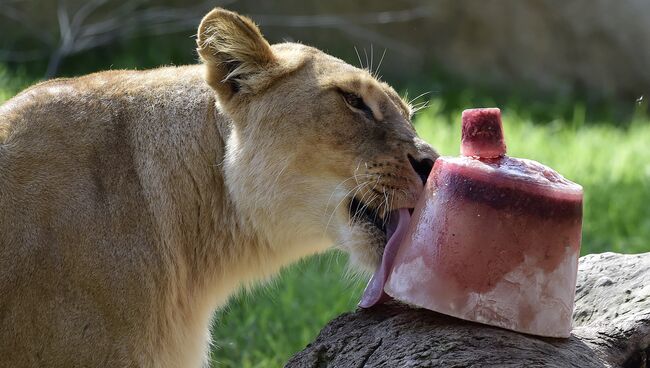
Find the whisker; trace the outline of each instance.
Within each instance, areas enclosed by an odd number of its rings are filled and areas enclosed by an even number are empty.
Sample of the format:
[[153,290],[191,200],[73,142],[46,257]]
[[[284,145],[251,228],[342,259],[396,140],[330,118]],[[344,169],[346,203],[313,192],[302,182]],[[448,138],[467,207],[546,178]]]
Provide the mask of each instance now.
[[[393,208],[393,203],[395,200],[395,192],[394,189],[392,193],[391,192],[390,202],[390,206],[386,209],[389,211],[390,211],[395,208]],[[386,221],[388,221],[388,216],[384,216],[386,217]],[[386,224],[383,225],[386,226]]]
[[408,101],[409,106],[410,105],[415,101],[420,98],[426,95],[431,93],[433,91],[428,91],[423,93],[422,93],[414,98]]
[[415,104],[411,107],[415,109],[420,109],[424,106],[427,106],[429,103],[428,99],[427,101],[423,101]]
[[[384,57],[386,53],[387,49],[385,48],[383,52],[381,57],[377,66],[376,73],[378,75],[380,71],[381,66],[384,59]],[[380,79],[382,78],[377,78]]]
[[325,227],[323,233],[326,234],[332,219],[335,214],[337,210],[340,206],[345,200],[349,194],[357,188],[357,186],[354,187],[354,188],[347,192],[345,196],[341,199],[335,208],[334,208],[329,217]]
[[369,62],[368,57],[367,51],[364,46],[364,50],[363,48],[364,52],[366,61],[366,70],[368,70],[368,69]]
[[[375,212],[373,219],[373,223],[377,221],[377,216],[379,216],[379,210],[381,207],[381,201],[377,207],[377,210],[373,211]],[[373,193],[372,192],[371,199],[368,203],[368,205],[375,202],[375,200],[379,200],[379,196],[377,194]]]
[[[360,210],[359,212],[362,212],[368,208],[370,208],[370,203],[371,205],[374,201],[376,196],[372,191],[368,191],[361,197],[360,201],[363,205]],[[366,195],[367,195],[370,194],[370,198],[367,202],[365,199]],[[375,210],[375,216],[374,220],[376,220],[377,213]]]
[[428,100],[427,102],[420,105],[415,108],[412,109],[412,114],[416,114],[421,111],[426,109],[429,107],[430,107]]
[[[326,204],[325,209],[326,214],[330,206],[330,202],[332,198],[337,192],[339,188],[349,180],[354,179],[356,183],[355,187],[350,190],[342,197],[329,216],[324,230],[324,234],[326,234],[332,219],[334,215],[340,206],[353,191],[357,190],[365,183],[359,183],[359,178],[366,178],[373,177],[373,175],[364,173],[360,174],[358,172],[361,163],[364,163],[367,169],[367,162],[359,161],[354,171],[353,176],[345,179],[337,185],[330,195]],[[368,181],[366,179],[366,184]],[[356,195],[356,193],[352,196]]]
[[[373,193],[374,194],[375,189],[378,184],[380,184],[381,176],[383,175],[379,174],[375,182],[375,184],[371,190]],[[376,221],[376,217],[378,214],[381,207],[381,202],[377,207],[377,211],[375,211],[375,218],[372,220]],[[379,196],[375,194],[375,195],[379,200]],[[382,189],[383,191],[383,186]]]
[[425,100],[413,103],[412,106],[416,106],[421,105],[425,103],[427,103],[430,101],[428,100],[425,99]]
[[[346,183],[346,182],[353,179],[356,181],[358,186],[358,181],[356,177],[355,176],[351,176],[346,179],[345,179],[336,186],[330,195],[327,202],[325,208],[325,212],[329,208],[329,204],[332,198],[337,191],[339,187]],[[372,176],[374,175],[366,174],[361,174],[358,176]]]
[[[368,184],[369,184],[369,181],[365,181],[362,186],[359,186],[355,192],[350,198],[348,210],[350,212],[352,212],[352,199],[356,198],[358,193]],[[351,220],[358,214],[354,213]]]
[[369,70],[371,75],[373,75],[374,74],[373,70],[374,62],[373,64],[374,54],[373,45],[371,42],[370,49],[370,66]]
[[382,175],[380,174],[379,173],[376,179],[375,184],[371,190],[372,191],[374,191],[377,185],[379,185]]
[[[387,206],[388,204],[388,196],[386,192],[385,188],[383,188],[384,202],[382,202],[382,205]],[[385,211],[384,218],[388,217],[387,216],[387,211]]]
[[[358,218],[357,219],[358,213],[352,213],[352,202],[353,202],[352,198],[355,198],[358,191],[350,198],[349,203],[348,212],[352,214],[349,219],[348,223],[351,228],[354,228],[354,226],[357,222]],[[360,187],[359,190],[361,189]]]
[[386,207],[384,211],[385,215],[384,214],[383,225],[385,227],[388,221],[390,214],[390,210],[392,207],[393,202],[394,198],[394,191],[391,191],[389,194],[389,202],[386,202]]
[[416,103],[411,106],[415,107],[420,106],[426,104],[427,104],[431,101],[427,100],[423,100],[425,101],[421,101]]
[[[359,162],[353,173],[353,177],[354,176],[357,183],[358,185],[358,180],[356,180],[358,174],[357,173],[361,164],[362,161],[359,161]],[[367,162],[364,161],[364,164],[366,167],[367,170]]]
[[360,57],[360,55],[355,45],[354,48],[356,54],[358,58],[360,68],[363,69],[364,69],[364,67]]
[[[328,219],[328,221],[325,228],[325,232],[326,234],[330,224],[333,217],[337,210],[340,206],[348,197],[353,191],[355,192],[352,197],[353,198],[356,194],[360,188],[370,183],[367,181],[356,186],[346,193],[346,194],[339,202],[330,215]],[[352,200],[351,202],[350,200],[350,206],[351,204]]]
[[[357,180],[357,184],[352,189],[348,191],[344,197],[345,197],[356,188],[360,185],[357,178],[355,177],[349,177],[342,182],[338,185],[337,186],[330,196],[328,200],[328,205],[327,203],[326,209],[330,208],[329,207],[329,202],[333,196],[336,192],[338,188],[339,187],[349,180],[353,179]],[[372,177],[372,175],[368,174],[363,174],[358,176],[368,177]]]

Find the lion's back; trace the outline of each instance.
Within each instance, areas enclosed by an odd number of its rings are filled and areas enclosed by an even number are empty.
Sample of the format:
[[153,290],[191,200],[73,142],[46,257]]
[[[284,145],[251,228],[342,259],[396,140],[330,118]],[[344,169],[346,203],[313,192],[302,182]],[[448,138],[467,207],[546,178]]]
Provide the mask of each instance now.
[[[137,169],[138,139],[132,131],[153,124],[147,116],[170,114],[166,110],[187,108],[194,97],[203,98],[205,88],[192,86],[193,81],[201,81],[200,72],[193,68],[171,68],[161,71],[135,72],[121,71],[101,73],[80,78],[49,81],[32,87],[0,106],[0,234],[0,339],[14,343],[0,345],[0,356],[22,360],[34,353],[30,347],[37,347],[47,340],[50,351],[40,351],[43,356],[50,354],[65,356],[66,346],[71,349],[94,335],[98,345],[118,344],[121,339],[130,338],[127,325],[144,320],[143,313],[150,313],[152,307],[141,286],[157,271],[155,224],[143,194],[141,174]],[[167,96],[177,96],[173,106],[158,106]]]

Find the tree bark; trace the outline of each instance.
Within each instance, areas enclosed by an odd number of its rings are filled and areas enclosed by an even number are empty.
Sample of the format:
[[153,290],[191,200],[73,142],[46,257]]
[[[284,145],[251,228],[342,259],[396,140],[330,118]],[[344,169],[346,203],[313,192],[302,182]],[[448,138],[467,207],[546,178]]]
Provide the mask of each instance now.
[[567,339],[542,338],[461,320],[423,309],[417,309],[397,303],[392,303],[344,314],[336,318],[323,328],[316,340],[292,358],[285,366],[290,368],[359,367],[597,367],[647,368],[650,364],[650,253],[635,255],[604,253],[581,257],[579,266],[572,336]]

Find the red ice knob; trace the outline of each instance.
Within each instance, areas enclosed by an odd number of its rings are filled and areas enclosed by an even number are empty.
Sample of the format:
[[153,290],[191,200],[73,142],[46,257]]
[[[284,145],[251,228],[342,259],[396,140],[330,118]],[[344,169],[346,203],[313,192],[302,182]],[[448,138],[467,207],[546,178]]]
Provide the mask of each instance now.
[[464,156],[471,156],[481,158],[495,158],[504,156],[506,153],[506,145],[504,139],[500,109],[498,108],[465,109],[462,114],[462,125],[461,154]]

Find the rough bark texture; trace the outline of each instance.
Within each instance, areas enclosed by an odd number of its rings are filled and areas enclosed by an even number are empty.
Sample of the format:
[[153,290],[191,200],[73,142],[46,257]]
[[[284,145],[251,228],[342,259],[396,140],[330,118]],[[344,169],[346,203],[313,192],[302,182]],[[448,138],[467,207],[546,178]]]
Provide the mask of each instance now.
[[604,367],[645,368],[650,366],[650,253],[635,255],[605,253],[582,257],[580,261],[572,337],[565,339],[541,338],[460,320],[433,312],[393,303],[341,315],[326,325],[315,341],[289,361],[286,366],[291,368],[314,367],[544,367]]

